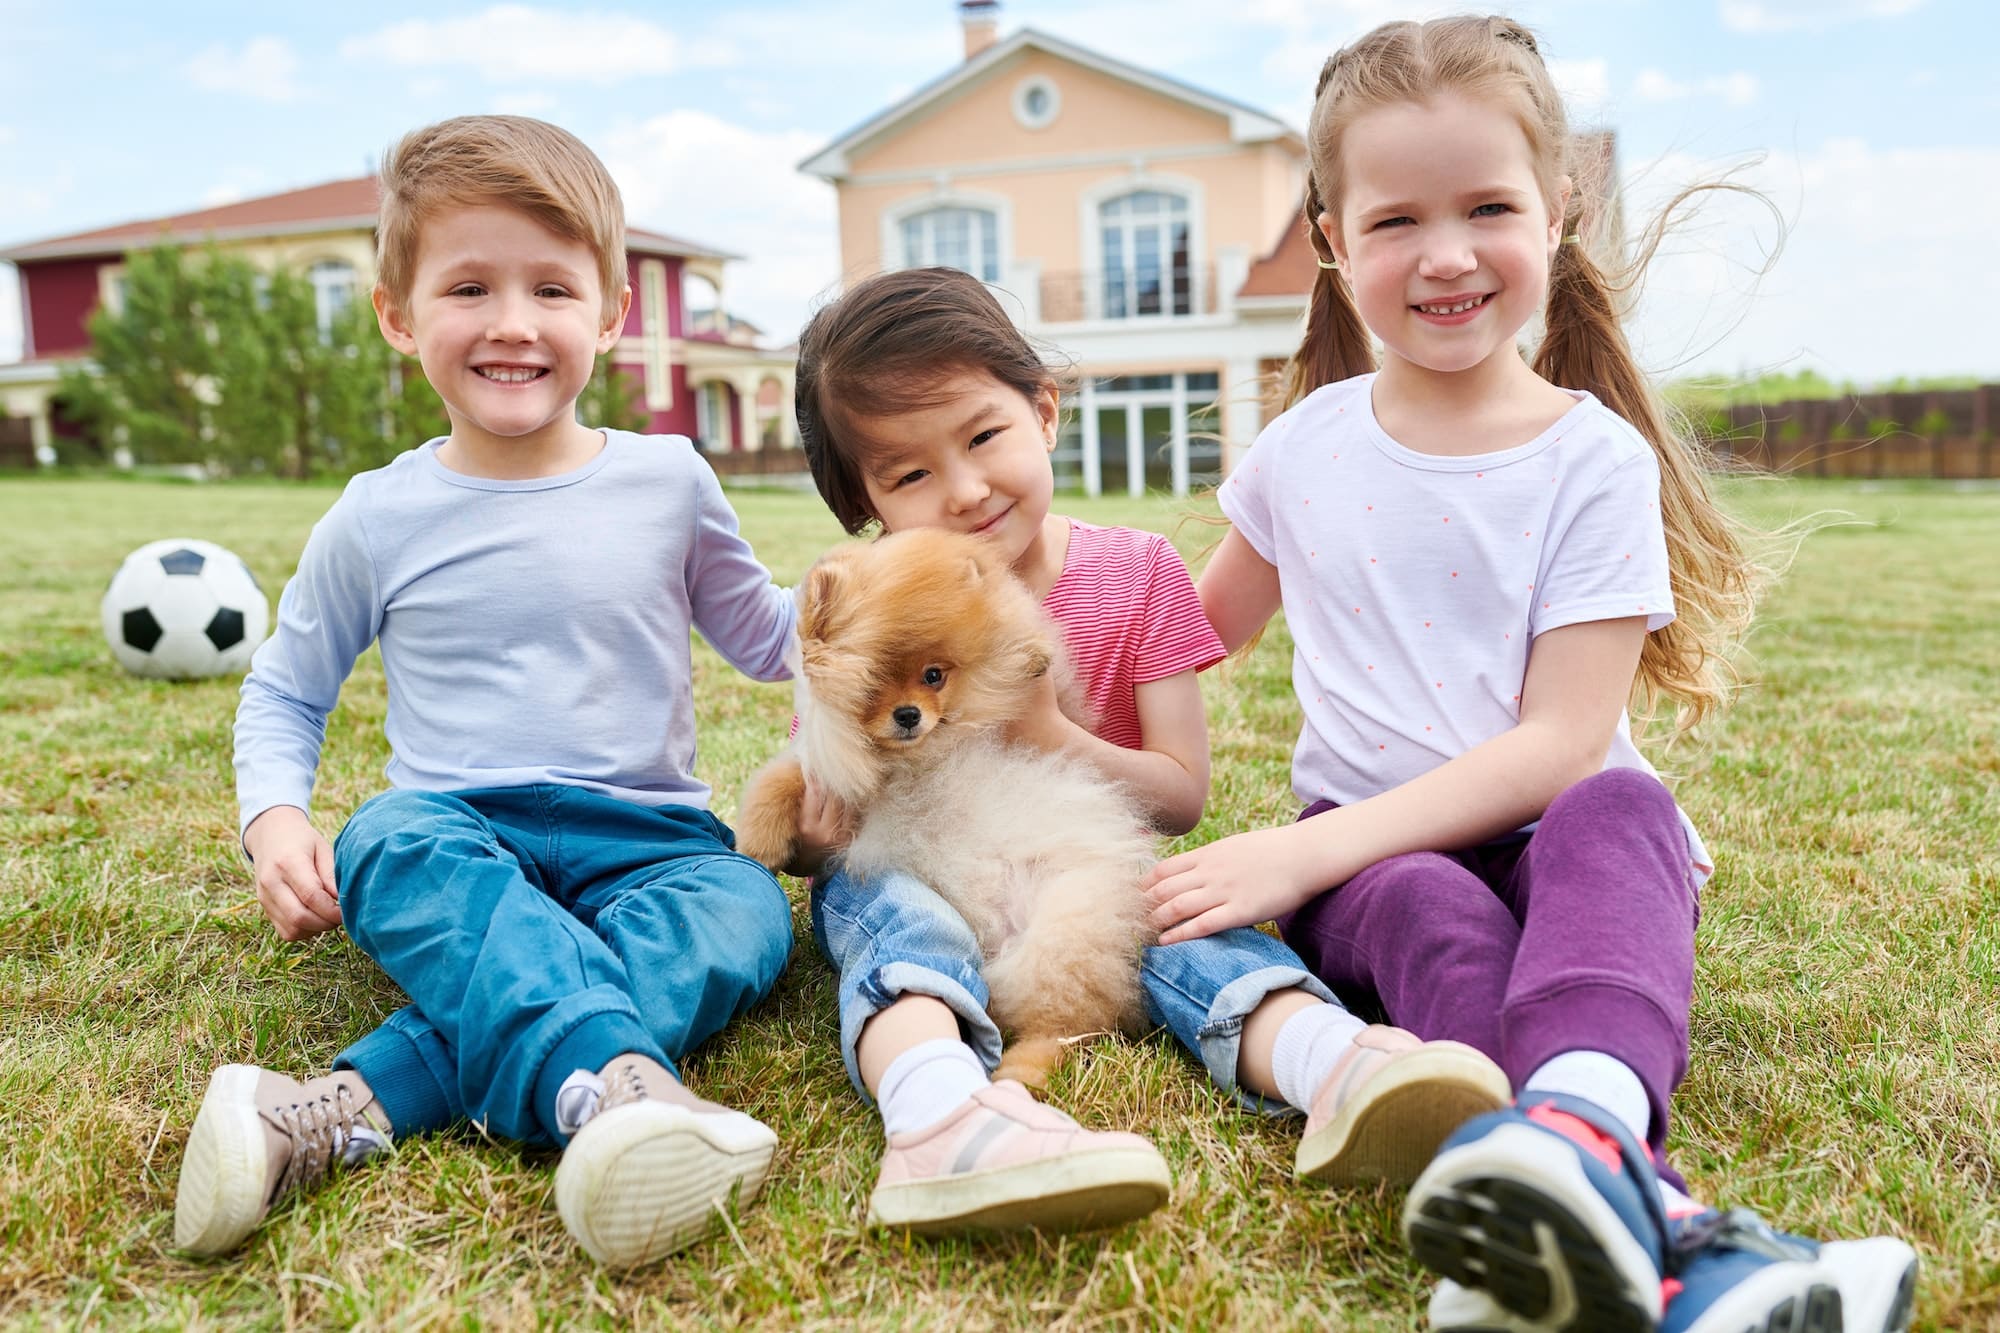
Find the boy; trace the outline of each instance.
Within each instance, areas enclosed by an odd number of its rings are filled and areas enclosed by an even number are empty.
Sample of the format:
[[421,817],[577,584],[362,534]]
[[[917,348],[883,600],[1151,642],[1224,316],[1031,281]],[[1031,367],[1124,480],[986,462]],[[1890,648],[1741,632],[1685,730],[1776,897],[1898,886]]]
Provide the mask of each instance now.
[[[241,824],[262,908],[282,939],[300,940],[341,925],[412,1000],[308,1083],[240,1064],[215,1071],[191,1134],[176,1195],[176,1243],[198,1253],[223,1253],[245,1240],[279,1197],[410,1136],[468,1118],[517,1141],[565,1144],[555,1180],[558,1213],[583,1248],[616,1268],[649,1262],[696,1239],[731,1193],[746,1202],[765,1180],[777,1138],[757,1120],[691,1096],[672,1063],[770,990],[790,953],[790,911],[776,879],[734,849],[693,772],[690,625],[742,672],[778,681],[796,608],[750,552],[713,476],[686,442],[585,429],[574,410],[597,356],[616,342],[628,308],[622,200],[600,161],[569,133],[529,118],[457,118],[407,135],[384,162],[375,309],[386,341],[418,359],[448,409],[452,432],[354,480],[314,530],[244,686],[235,729]],[[358,809],[331,849],[305,815],[327,716],[352,663],[378,639],[388,684],[389,790]]]

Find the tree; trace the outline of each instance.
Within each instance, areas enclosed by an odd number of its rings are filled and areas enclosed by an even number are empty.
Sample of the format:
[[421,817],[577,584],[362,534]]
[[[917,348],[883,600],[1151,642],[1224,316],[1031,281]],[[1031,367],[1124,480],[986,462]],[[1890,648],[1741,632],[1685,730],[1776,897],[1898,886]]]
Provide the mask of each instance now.
[[266,471],[295,478],[349,474],[375,465],[449,427],[441,403],[415,363],[382,342],[367,303],[354,301],[324,320],[311,282],[287,268],[264,271],[213,248],[193,258],[171,246],[131,255],[119,310],[99,309],[90,322],[95,368],[66,373],[63,389],[79,417],[142,461],[197,462],[225,471]]

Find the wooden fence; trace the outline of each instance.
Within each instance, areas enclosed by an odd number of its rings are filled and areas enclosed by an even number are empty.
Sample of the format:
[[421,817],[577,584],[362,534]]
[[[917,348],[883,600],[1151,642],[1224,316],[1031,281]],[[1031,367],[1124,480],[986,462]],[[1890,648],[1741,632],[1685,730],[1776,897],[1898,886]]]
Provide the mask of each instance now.
[[720,477],[769,476],[807,474],[809,469],[803,450],[798,448],[768,446],[761,449],[748,451],[706,452],[702,455]]
[[37,465],[33,442],[32,424],[27,418],[0,416],[0,469],[12,468],[31,469]]
[[1762,470],[1787,474],[1842,477],[1971,479],[2000,477],[2000,384],[1962,390],[1874,393],[1772,404],[1736,406],[1698,421],[1718,456]]

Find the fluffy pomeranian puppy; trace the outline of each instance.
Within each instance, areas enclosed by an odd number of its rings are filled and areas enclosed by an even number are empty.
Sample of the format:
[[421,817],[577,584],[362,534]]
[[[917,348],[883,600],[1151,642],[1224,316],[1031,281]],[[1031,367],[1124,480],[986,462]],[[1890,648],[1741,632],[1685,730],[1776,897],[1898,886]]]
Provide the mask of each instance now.
[[752,778],[736,825],[739,850],[776,870],[794,858],[806,772],[853,811],[856,832],[842,856],[848,873],[866,878],[899,869],[924,881],[961,913],[982,947],[991,1016],[1011,1041],[995,1074],[1041,1089],[1072,1038],[1138,1027],[1144,1016],[1138,968],[1142,949],[1157,940],[1138,884],[1155,859],[1155,836],[1128,793],[1080,761],[1006,741],[1003,730],[1029,709],[1044,675],[1064,668],[1061,633],[1023,585],[975,537],[920,528],[835,550],[813,565],[798,593],[800,612],[795,673],[799,728],[788,750]]

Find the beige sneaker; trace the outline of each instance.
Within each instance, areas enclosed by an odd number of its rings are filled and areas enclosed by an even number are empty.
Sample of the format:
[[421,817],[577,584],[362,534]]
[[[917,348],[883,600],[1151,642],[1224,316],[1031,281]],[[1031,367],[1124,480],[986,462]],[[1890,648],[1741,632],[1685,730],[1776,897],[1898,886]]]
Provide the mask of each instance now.
[[1062,1113],[1037,1102],[1019,1082],[1001,1080],[976,1092],[936,1126],[890,1137],[868,1215],[870,1225],[928,1234],[1030,1228],[1069,1230],[1108,1226],[1145,1216],[1165,1202],[1172,1186],[1168,1167],[1152,1144],[1135,1134],[1089,1132]]
[[174,1242],[180,1249],[202,1255],[218,1255],[236,1248],[254,1231],[283,1193],[320,1182],[334,1166],[358,1162],[390,1147],[390,1126],[364,1079],[354,1071],[341,1071],[302,1082],[255,1066],[231,1064],[214,1070],[189,1138],[177,1187]]
[[1513,1096],[1508,1078],[1489,1058],[1466,1044],[1448,1041],[1424,1042],[1400,1028],[1376,1025],[1364,1029],[1315,1094],[1295,1161],[1295,1176],[1345,1184],[1379,1181],[1406,1185],[1416,1178],[1452,1131],[1476,1115],[1505,1107]]
[[739,1207],[755,1198],[766,1178],[779,1140],[768,1127],[743,1113],[697,1098],[657,1061],[635,1054],[615,1059],[597,1074],[605,1093],[564,1150],[555,1176],[557,1210],[572,1236],[593,1257],[611,1268],[628,1268],[651,1262],[690,1244],[706,1233],[733,1199]]

